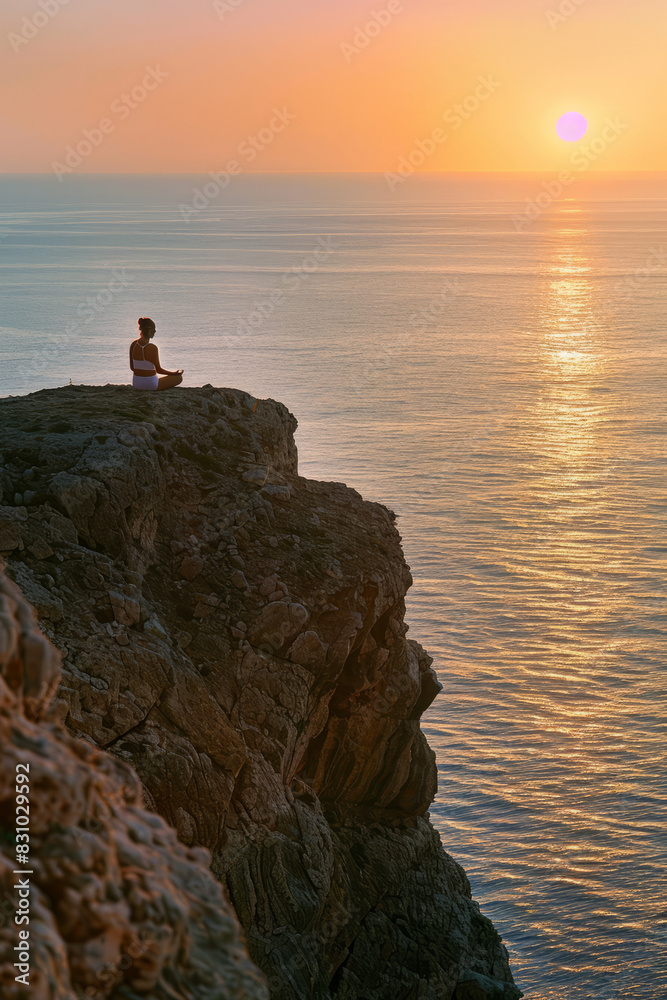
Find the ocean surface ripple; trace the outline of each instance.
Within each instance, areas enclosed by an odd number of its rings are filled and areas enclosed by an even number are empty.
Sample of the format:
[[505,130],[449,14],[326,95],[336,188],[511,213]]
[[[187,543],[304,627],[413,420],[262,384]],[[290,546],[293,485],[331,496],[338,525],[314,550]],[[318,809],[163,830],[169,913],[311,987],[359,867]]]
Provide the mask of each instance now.
[[415,581],[407,609],[412,633],[431,653],[444,688],[423,722],[439,763],[439,792],[431,814],[446,848],[465,867],[483,911],[493,919],[510,949],[516,981],[530,1000],[664,1000],[667,996],[667,921],[665,805],[666,459],[667,203],[637,191],[576,191],[519,231],[511,220],[540,186],[538,178],[507,181],[414,178],[392,197],[381,178],[242,178],[187,222],[181,211],[201,177],[110,178],[0,179],[1,395],[67,383],[127,382],[126,351],[139,315],[154,316],[165,366],[186,368],[186,384],[224,384],[282,400],[298,415],[302,475],[342,481],[395,509]]

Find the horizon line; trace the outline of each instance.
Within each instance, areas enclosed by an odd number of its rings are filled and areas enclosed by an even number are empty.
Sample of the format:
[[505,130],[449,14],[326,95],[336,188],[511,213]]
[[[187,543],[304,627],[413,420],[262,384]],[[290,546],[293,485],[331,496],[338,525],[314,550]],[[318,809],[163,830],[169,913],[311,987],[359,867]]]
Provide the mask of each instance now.
[[[243,171],[240,176],[382,176],[388,171],[378,170],[339,171],[333,170],[301,170]],[[507,177],[543,174],[551,176],[559,171],[555,168],[551,170],[524,170],[520,171],[502,170],[432,171],[415,171],[412,177],[457,176],[502,176]],[[75,177],[171,176],[175,177],[208,174],[216,171],[203,168],[199,170],[171,171],[75,171],[67,179]],[[667,177],[667,167],[663,170],[629,170],[623,171],[601,170],[589,170],[582,172],[581,177]],[[53,171],[0,171],[0,177],[53,177]]]

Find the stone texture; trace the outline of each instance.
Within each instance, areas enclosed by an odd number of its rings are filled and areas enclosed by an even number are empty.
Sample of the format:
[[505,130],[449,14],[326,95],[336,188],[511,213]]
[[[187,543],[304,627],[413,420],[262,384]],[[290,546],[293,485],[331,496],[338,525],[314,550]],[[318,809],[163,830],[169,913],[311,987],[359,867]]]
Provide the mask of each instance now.
[[[444,852],[426,812],[436,791],[436,763],[418,721],[439,690],[427,653],[406,636],[404,596],[411,582],[392,513],[341,484],[310,482],[298,476],[294,417],[279,403],[212,386],[152,394],[110,387],[68,387],[0,401],[0,452],[6,457],[0,475],[0,554],[37,609],[42,627],[64,655],[60,696],[68,704],[67,727],[138,770],[147,802],[172,824],[185,844],[206,846],[245,930],[251,955],[270,979],[272,1000],[448,1000],[482,991],[483,1000],[518,998],[500,938],[472,901],[466,875]],[[13,506],[26,468],[34,469],[29,506]],[[33,551],[38,537],[53,553],[43,557]]]
[[[60,673],[60,656],[34,625],[32,613],[16,587],[0,571],[0,883],[4,903],[0,915],[0,994],[4,1000],[85,1000],[129,1000],[141,997],[157,1000],[268,1000],[267,986],[245,951],[234,914],[208,869],[210,857],[204,848],[183,846],[162,818],[143,809],[139,779],[127,764],[66,733],[57,722],[67,705],[50,703]],[[16,969],[19,928],[13,920],[18,898],[14,885],[25,878],[30,882],[29,922],[19,926],[29,933],[29,985],[15,981],[25,968]],[[17,782],[29,797],[29,864],[18,863],[13,838]]]

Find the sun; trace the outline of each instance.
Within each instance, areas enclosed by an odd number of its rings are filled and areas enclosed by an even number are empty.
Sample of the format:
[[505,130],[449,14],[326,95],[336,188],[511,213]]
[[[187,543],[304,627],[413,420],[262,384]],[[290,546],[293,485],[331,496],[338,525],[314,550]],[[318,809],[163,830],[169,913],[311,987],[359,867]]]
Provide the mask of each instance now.
[[588,123],[585,117],[578,112],[567,112],[560,117],[556,124],[556,131],[560,139],[569,142],[574,142],[580,140],[586,133],[588,127]]

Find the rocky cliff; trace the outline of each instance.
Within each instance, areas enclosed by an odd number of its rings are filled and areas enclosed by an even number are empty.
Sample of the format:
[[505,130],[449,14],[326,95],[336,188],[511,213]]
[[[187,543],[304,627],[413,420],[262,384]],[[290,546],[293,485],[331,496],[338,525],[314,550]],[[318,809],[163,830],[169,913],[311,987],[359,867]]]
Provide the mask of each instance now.
[[143,809],[139,779],[127,764],[64,732],[58,720],[68,706],[51,701],[60,676],[60,656],[34,625],[32,612],[12,583],[0,571],[0,889],[0,994],[4,1000],[104,1000],[152,996],[159,1000],[269,1000],[262,975],[251,964],[239,938],[237,921],[220,887],[208,871],[209,853],[200,847],[185,847],[161,818]]
[[294,418],[281,404],[210,386],[148,395],[123,387],[68,387],[0,401],[0,548],[11,574],[37,610],[41,626],[64,656],[59,697],[67,703],[66,727],[138,771],[147,804],[175,827],[183,844],[207,848],[245,931],[251,956],[268,977],[272,1000],[514,1000],[518,995],[499,936],[472,900],[465,873],[444,851],[427,815],[437,785],[434,759],[418,723],[439,689],[428,655],[405,635],[404,596],[411,582],[391,512],[340,484],[311,482],[298,476]]

